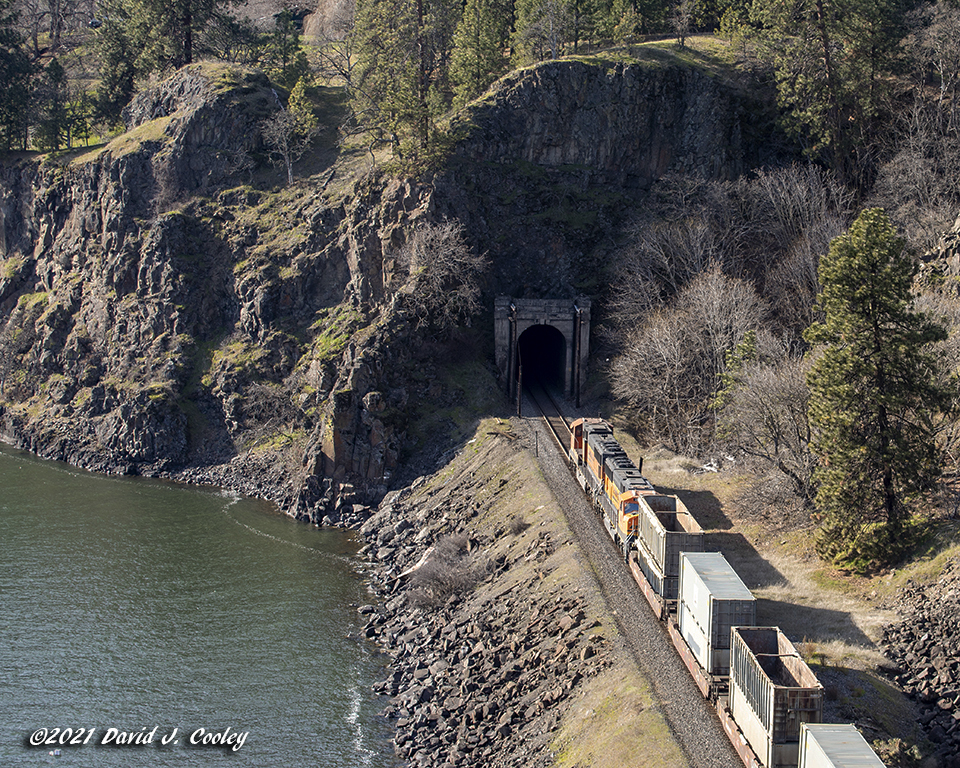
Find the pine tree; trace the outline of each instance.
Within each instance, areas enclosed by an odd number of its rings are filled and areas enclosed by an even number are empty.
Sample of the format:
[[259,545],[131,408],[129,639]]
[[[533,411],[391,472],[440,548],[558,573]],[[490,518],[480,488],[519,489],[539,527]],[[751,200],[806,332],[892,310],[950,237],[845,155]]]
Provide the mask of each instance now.
[[451,62],[450,76],[455,88],[456,103],[461,105],[485,91],[507,69],[504,51],[509,39],[509,14],[501,0],[467,0],[463,15],[455,33]]
[[100,61],[100,83],[97,89],[97,111],[100,120],[109,124],[120,123],[122,109],[134,96],[136,76],[144,74],[143,67],[138,67],[137,42],[138,36],[131,5],[125,0],[104,0],[100,10],[110,19],[110,23],[104,24],[97,29],[96,48]]
[[69,128],[68,97],[66,73],[57,59],[53,58],[47,67],[40,84],[36,91],[36,97],[39,102],[40,116],[34,131],[33,142],[40,151],[58,151],[65,145],[69,145]]
[[419,125],[424,122],[425,100],[420,98],[417,63],[410,49],[416,48],[417,24],[413,4],[405,1],[381,0],[358,0],[355,26],[358,54],[352,103],[352,109],[359,122],[396,146],[407,125]]
[[848,180],[854,180],[859,172],[855,153],[869,135],[886,86],[896,61],[899,45],[903,5],[893,0],[798,0],[789,4],[776,0],[756,0],[751,7],[751,19],[759,28],[764,55],[773,63],[777,82],[778,100],[783,110],[785,127],[803,142],[809,155],[825,160]]
[[608,13],[606,23],[601,25],[601,29],[605,29],[617,42],[623,42],[639,35],[644,35],[665,30],[668,26],[666,22],[667,16],[668,4],[660,0],[612,0]]
[[443,0],[361,0],[357,5],[355,29],[357,49],[357,61],[351,105],[359,123],[377,134],[381,140],[389,141],[400,154],[414,156],[428,149],[432,140],[433,120],[450,104],[449,63],[454,34],[458,20],[457,5]]
[[33,66],[23,44],[23,39],[17,28],[17,13],[11,12],[12,0],[0,0],[0,81],[3,85],[0,89],[0,150],[6,151],[15,148],[26,149],[27,133],[26,118],[30,95]]
[[943,327],[912,309],[911,287],[917,267],[881,209],[868,209],[857,218],[848,233],[835,239],[818,267],[822,289],[817,303],[825,318],[807,329],[805,337],[814,347],[808,382],[811,390],[810,418],[815,434],[812,447],[819,460],[815,473],[817,505],[822,519],[817,545],[822,557],[858,568],[892,562],[903,555],[909,538],[905,536],[914,501],[932,487],[940,472],[940,454],[932,432],[933,416],[948,404],[947,393],[936,381],[936,362],[928,346],[947,337]]
[[267,48],[267,69],[270,79],[287,89],[302,79],[309,69],[306,55],[301,46],[300,31],[291,12],[284,8],[274,16],[275,28]]

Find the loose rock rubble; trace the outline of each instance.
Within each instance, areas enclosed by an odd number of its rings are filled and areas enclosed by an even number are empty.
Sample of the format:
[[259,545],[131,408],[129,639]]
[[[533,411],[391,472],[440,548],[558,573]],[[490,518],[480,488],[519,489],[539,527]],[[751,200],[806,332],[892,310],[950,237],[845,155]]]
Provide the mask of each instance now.
[[936,757],[939,768],[960,768],[960,558],[948,563],[938,580],[928,586],[910,581],[898,597],[897,609],[906,618],[901,622],[884,629],[882,640],[886,653],[893,663],[895,680],[919,702],[921,709],[920,723],[930,741],[937,746]]
[[[598,621],[588,618],[589,608],[585,593],[569,584],[544,587],[541,574],[557,545],[548,531],[531,531],[519,540],[526,528],[518,520],[483,534],[469,526],[480,524],[481,505],[492,503],[506,483],[500,480],[480,503],[469,499],[484,494],[437,493],[434,503],[423,492],[389,496],[360,530],[368,545],[360,552],[374,562],[371,585],[381,604],[358,607],[366,622],[362,634],[378,643],[392,658],[389,677],[373,688],[391,699],[383,714],[395,723],[395,751],[402,760],[417,766],[497,765],[525,767],[553,764],[551,745],[566,705],[578,690],[578,686],[610,665],[611,645]],[[514,577],[524,567],[541,577]]]

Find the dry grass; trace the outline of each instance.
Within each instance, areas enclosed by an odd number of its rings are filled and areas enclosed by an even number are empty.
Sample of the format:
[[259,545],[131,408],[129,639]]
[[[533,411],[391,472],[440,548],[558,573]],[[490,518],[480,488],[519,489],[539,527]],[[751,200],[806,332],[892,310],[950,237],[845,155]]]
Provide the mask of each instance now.
[[571,708],[555,744],[558,768],[573,768],[577,766],[653,766],[668,768],[687,764],[652,702],[647,688],[637,688],[631,679],[630,669],[623,665],[616,665],[588,683],[582,695]]

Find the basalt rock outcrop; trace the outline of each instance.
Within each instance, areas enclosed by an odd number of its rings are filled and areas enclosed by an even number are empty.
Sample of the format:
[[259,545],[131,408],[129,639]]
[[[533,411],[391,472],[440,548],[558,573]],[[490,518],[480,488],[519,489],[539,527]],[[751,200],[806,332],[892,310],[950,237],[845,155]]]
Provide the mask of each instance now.
[[[410,203],[413,186],[394,181],[332,201],[306,191],[284,195],[239,184],[237,160],[261,149],[257,122],[279,103],[265,78],[254,72],[201,65],[189,68],[138,97],[127,111],[130,130],[102,149],[66,161],[22,161],[2,166],[0,196],[0,329],[0,430],[7,440],[43,455],[101,471],[169,475],[256,491],[295,511],[302,491],[318,487],[300,455],[286,456],[323,422],[337,428],[325,472],[383,476],[383,469],[368,470],[359,432],[375,432],[382,462],[391,462],[390,431],[364,414],[363,399],[377,412],[365,361],[394,323],[377,324],[378,306],[387,304],[379,254],[420,203]],[[350,338],[368,325],[363,345]]]
[[463,124],[467,137],[457,146],[456,155],[474,160],[502,164],[520,162],[547,168],[578,170],[617,187],[646,187],[669,170],[718,179],[735,178],[759,160],[760,145],[744,137],[744,126],[756,122],[756,103],[749,112],[746,98],[701,70],[655,62],[589,64],[581,61],[557,61],[513,73],[500,80],[488,96],[465,110],[454,129]]
[[910,582],[898,595],[896,609],[905,617],[903,621],[885,628],[882,641],[886,653],[893,663],[893,675],[902,688],[919,702],[922,712],[920,721],[929,740],[936,746],[937,764],[945,768],[960,768],[960,649],[960,560],[953,560],[946,565],[936,582],[925,585]]
[[[260,124],[281,102],[265,78],[255,71],[213,64],[193,65],[140,93],[124,114],[129,130],[100,149],[60,159],[18,159],[0,167],[0,435],[43,456],[103,471],[150,474],[224,485],[273,499],[291,514],[318,522],[357,524],[393,483],[403,483],[411,403],[429,402],[440,410],[462,395],[442,386],[440,372],[451,350],[426,339],[408,312],[407,267],[398,256],[409,232],[420,223],[455,218],[464,224],[471,245],[491,258],[485,294],[543,295],[599,289],[605,254],[597,249],[648,184],[667,170],[730,178],[758,161],[758,151],[744,135],[745,98],[716,78],[679,63],[636,66],[551,62],[510,75],[454,123],[466,129],[445,170],[424,181],[397,180],[372,172],[353,180],[334,164],[309,181],[282,190],[265,169]],[[485,337],[476,333],[458,352]]]

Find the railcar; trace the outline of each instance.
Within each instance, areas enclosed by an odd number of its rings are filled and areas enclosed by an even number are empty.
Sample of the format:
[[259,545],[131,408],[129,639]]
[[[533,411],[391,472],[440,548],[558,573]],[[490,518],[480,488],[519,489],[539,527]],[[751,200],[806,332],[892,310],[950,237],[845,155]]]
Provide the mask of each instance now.
[[720,552],[685,552],[680,554],[681,572],[681,588],[676,617],[676,628],[681,640],[681,656],[705,697],[715,698],[726,691],[730,672],[731,628],[756,625],[756,600]]
[[[660,494],[642,474],[642,462],[635,465],[615,439],[611,426],[601,419],[581,418],[571,424],[567,454],[574,475],[594,507],[657,618],[665,623],[668,636],[704,697],[713,704],[728,737],[747,768],[803,768],[804,745],[831,738],[830,733],[813,728],[822,721],[823,690],[816,676],[778,627],[756,627],[756,600],[720,552],[704,552],[704,531],[677,496]],[[864,741],[874,760],[865,764],[883,766]]]

